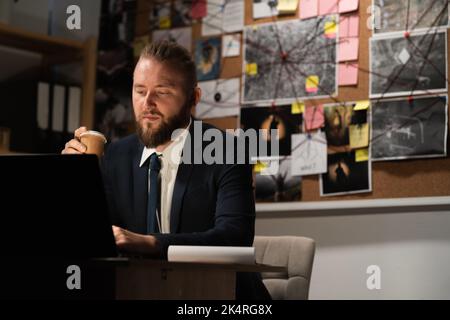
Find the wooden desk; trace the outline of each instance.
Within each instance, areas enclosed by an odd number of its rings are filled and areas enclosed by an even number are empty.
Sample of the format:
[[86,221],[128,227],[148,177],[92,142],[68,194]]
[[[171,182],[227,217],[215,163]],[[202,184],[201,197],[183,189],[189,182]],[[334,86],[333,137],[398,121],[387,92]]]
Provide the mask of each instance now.
[[249,265],[214,263],[204,263],[170,262],[157,260],[141,259],[112,258],[108,259],[97,259],[94,263],[101,268],[113,268],[115,272],[115,299],[178,299],[182,300],[201,299],[214,300],[219,299],[230,300],[235,299],[235,290],[236,272],[284,272],[286,268],[262,265]]

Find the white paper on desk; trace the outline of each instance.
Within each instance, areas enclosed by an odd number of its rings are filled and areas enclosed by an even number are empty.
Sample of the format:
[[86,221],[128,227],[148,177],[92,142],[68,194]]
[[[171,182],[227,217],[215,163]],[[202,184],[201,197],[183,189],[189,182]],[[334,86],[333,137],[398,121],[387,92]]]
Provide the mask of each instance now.
[[53,99],[52,122],[52,130],[56,132],[61,132],[63,131],[64,123],[64,119],[65,97],[65,87],[60,85],[55,85],[54,88],[53,95]]
[[218,35],[222,34],[223,30],[223,14],[224,0],[207,0],[207,15],[202,20],[202,36],[207,36]]
[[242,31],[244,26],[244,0],[230,0],[225,4],[223,14],[223,31],[227,33]]
[[278,11],[276,7],[271,7],[269,4],[270,0],[260,0],[262,1],[258,2],[253,1],[253,19],[256,19],[269,17],[276,16],[278,15]]
[[184,27],[182,28],[177,28],[161,30],[157,30],[152,33],[152,41],[157,42],[155,41],[167,40],[175,42],[187,49],[190,52],[192,52],[192,27]]
[[206,119],[238,115],[240,106],[239,103],[239,91],[240,85],[239,78],[234,78],[230,79],[223,79],[203,82],[199,82],[199,87],[201,88],[202,96],[201,100],[195,108],[196,117],[200,119]]
[[291,137],[292,150],[291,154],[292,158],[291,165],[291,174],[294,176],[298,176],[318,174],[327,172],[327,144],[326,137],[324,132],[319,131],[315,133],[307,134],[293,134]]
[[177,262],[202,262],[225,263],[248,264],[255,264],[255,251],[254,247],[208,246],[169,246],[168,251],[168,261]]

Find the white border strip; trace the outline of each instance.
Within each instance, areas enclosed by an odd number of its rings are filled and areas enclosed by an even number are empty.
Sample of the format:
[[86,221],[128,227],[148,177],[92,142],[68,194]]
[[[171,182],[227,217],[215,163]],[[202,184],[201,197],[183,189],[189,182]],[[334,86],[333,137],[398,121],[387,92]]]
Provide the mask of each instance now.
[[320,210],[331,211],[341,211],[347,209],[387,208],[398,208],[402,207],[406,208],[410,207],[439,206],[448,205],[450,210],[450,196],[442,196],[438,197],[417,197],[403,198],[381,199],[357,200],[323,201],[302,202],[266,203],[256,203],[256,212],[300,212]]

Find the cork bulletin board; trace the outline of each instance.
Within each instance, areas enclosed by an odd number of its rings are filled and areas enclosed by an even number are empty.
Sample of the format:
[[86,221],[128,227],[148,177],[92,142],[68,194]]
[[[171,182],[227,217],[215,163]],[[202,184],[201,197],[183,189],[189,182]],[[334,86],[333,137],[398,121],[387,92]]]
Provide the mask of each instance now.
[[[302,177],[302,196],[301,201],[316,201],[370,199],[446,196],[450,195],[450,160],[448,156],[444,158],[415,159],[396,161],[372,162],[372,192],[348,195],[325,197],[320,196],[319,176],[315,175]],[[357,86],[338,86],[338,94],[335,99],[342,102],[369,100],[369,43],[373,33],[367,26],[367,22],[370,18],[370,9],[372,0],[359,0],[359,51],[358,60],[359,66]],[[223,58],[221,62],[220,78],[225,79],[241,77],[242,73],[243,46],[241,42],[241,56]],[[149,33],[148,14],[150,10],[152,1],[146,0],[138,0],[135,36],[143,36]],[[298,19],[298,7],[296,14],[253,20],[253,0],[245,0],[245,25],[255,25],[270,22]],[[222,129],[238,129],[238,117],[232,116],[222,118],[203,120]],[[192,29],[192,47],[194,48],[195,40],[201,39],[201,22],[193,22]],[[312,105],[334,103],[333,98],[317,99],[304,100],[305,106]],[[450,49],[447,33],[447,53]],[[448,85],[448,77],[446,81]]]

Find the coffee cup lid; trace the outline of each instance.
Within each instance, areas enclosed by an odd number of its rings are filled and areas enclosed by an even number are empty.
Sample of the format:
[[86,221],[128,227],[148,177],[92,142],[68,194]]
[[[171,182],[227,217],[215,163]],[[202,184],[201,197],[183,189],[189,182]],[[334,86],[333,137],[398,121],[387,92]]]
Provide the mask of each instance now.
[[85,132],[80,134],[80,138],[81,137],[85,135],[93,135],[98,136],[102,138],[103,138],[105,144],[106,142],[107,144],[107,140],[103,134],[97,131],[91,130]]

